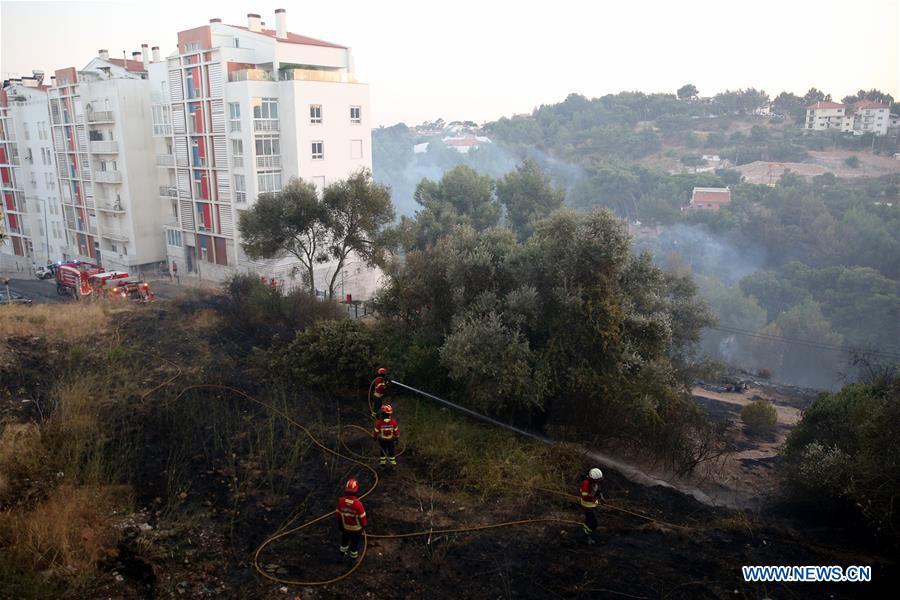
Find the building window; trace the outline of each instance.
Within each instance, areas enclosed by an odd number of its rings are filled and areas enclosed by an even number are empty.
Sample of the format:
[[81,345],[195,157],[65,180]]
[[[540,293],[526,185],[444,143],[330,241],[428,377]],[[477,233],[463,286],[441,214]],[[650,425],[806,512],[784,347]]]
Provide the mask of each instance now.
[[276,136],[262,136],[256,138],[255,142],[256,160],[256,167],[262,169],[273,169],[281,167],[280,154],[280,139]]
[[181,231],[173,229],[166,229],[167,237],[167,242],[169,246],[178,247],[182,247],[182,236]]
[[350,155],[350,159],[363,159],[363,149],[362,140],[351,140]]
[[280,191],[282,187],[281,174],[280,172],[276,172],[272,173],[262,173],[258,174],[258,193],[264,193],[275,192]]
[[241,139],[232,139],[232,162],[234,167],[243,167],[243,144]]
[[240,104],[237,102],[231,102],[227,104],[229,108],[230,130],[232,132],[237,132],[241,131],[240,116]]
[[246,198],[245,177],[242,175],[234,175],[234,182],[235,202],[240,203],[246,203]]
[[28,124],[27,122],[23,122],[24,136],[25,141],[30,139],[30,134]]
[[189,42],[185,44],[185,53],[194,52],[201,50],[200,49],[200,42]]
[[257,103],[253,108],[253,113],[254,119],[278,119],[278,104],[276,98],[257,98]]
[[313,141],[311,145],[312,155],[312,160],[320,160],[324,159],[324,141]]
[[156,136],[164,136],[172,134],[170,112],[170,107],[166,105],[152,105],[152,113],[153,135]]
[[350,122],[353,124],[361,124],[361,106],[350,106]]
[[322,124],[322,106],[319,104],[311,104],[310,107],[310,124]]

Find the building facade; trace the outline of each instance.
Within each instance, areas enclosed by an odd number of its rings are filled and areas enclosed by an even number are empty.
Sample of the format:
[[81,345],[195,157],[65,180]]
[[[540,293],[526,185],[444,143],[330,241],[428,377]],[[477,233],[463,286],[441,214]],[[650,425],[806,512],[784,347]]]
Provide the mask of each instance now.
[[807,107],[804,128],[808,130],[818,131],[831,130],[846,132],[852,131],[853,119],[847,115],[846,105],[838,103],[821,101]]
[[[288,32],[284,9],[276,11],[276,30],[264,28],[259,15],[250,14],[246,25],[229,25],[213,18],[207,25],[178,33],[178,53],[150,66],[150,84],[156,101],[152,108],[160,171],[159,187],[163,205],[167,261],[178,266],[179,273],[191,273],[203,278],[223,279],[237,272],[255,272],[290,286],[299,284],[295,261],[251,261],[241,250],[237,223],[240,212],[251,207],[259,194],[278,191],[294,176],[315,184],[320,191],[330,183],[363,168],[371,169],[371,135],[368,86],[355,79],[350,48]],[[344,268],[356,275],[359,264]],[[323,283],[330,265],[321,267]]]
[[890,117],[890,108],[888,105],[868,100],[864,100],[852,104],[853,120],[853,132],[861,135],[867,133],[873,133],[879,136],[887,135],[891,124]]
[[49,91],[49,104],[62,208],[70,244],[64,257],[96,262],[111,270],[136,271],[158,264],[165,256],[164,240],[159,234],[162,224],[157,192],[157,178],[151,125],[150,84],[147,75],[149,56],[145,46],[144,53],[133,53],[133,59],[112,59],[104,49],[80,71],[70,68],[56,71],[55,84]]
[[856,135],[862,135],[872,133],[878,136],[888,135],[891,125],[890,107],[885,104],[867,100],[863,100],[850,105],[846,105],[832,102],[818,102],[807,107],[804,128],[813,131],[835,130]]
[[42,265],[59,257],[66,249],[66,236],[58,197],[55,159],[50,132],[48,108],[48,86],[44,85],[42,72],[35,71],[33,76],[10,80],[4,83],[0,98],[0,178],[3,188],[3,221],[1,226],[10,238],[0,248],[0,261],[5,269],[28,271],[35,265]]

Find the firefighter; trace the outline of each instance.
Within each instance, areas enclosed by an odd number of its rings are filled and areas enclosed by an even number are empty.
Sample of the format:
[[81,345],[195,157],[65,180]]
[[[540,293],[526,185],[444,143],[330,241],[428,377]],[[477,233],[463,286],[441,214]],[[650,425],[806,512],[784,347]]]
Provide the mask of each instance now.
[[598,526],[598,522],[596,512],[600,500],[606,501],[599,489],[599,483],[603,476],[602,471],[598,468],[593,468],[584,476],[580,485],[580,503],[584,513],[585,521],[583,526],[585,543],[592,545],[596,543],[593,535]]
[[355,560],[359,555],[358,551],[361,538],[367,525],[367,518],[364,506],[356,496],[359,489],[359,485],[357,479],[351,478],[345,483],[345,494],[338,501],[336,512],[341,533],[340,550],[341,554]]
[[384,465],[388,462],[392,465],[396,465],[396,449],[400,434],[398,423],[393,417],[393,409],[390,404],[386,404],[381,407],[381,417],[375,422],[373,434],[373,438],[377,440],[380,446],[380,465]]
[[373,408],[371,416],[374,418],[376,417],[376,410],[380,409],[385,400],[385,397],[387,393],[389,382],[387,369],[383,367],[377,370],[376,376],[371,385],[373,400]]

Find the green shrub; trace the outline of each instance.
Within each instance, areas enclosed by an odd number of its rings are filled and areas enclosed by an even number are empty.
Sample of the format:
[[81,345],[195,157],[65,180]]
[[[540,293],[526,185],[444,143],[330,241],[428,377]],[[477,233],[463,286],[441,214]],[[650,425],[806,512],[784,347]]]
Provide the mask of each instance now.
[[304,290],[298,289],[284,293],[278,289],[273,289],[253,275],[236,275],[227,283],[225,296],[212,297],[206,300],[219,304],[219,309],[229,323],[229,327],[219,330],[221,334],[231,336],[233,340],[242,345],[265,344],[276,334],[288,339],[293,338],[296,331],[304,329],[320,319],[336,319],[341,315],[334,303],[319,300]]
[[763,400],[757,400],[743,407],[741,411],[741,419],[746,429],[752,432],[762,432],[771,431],[775,426],[777,422],[777,412],[770,402]]
[[825,498],[841,503],[860,513],[877,531],[897,535],[897,499],[900,495],[900,437],[897,430],[900,419],[900,376],[885,375],[869,383],[852,384],[835,393],[822,393],[804,413],[803,418],[788,438],[785,451],[789,484],[803,496],[818,504]]
[[857,156],[853,155],[845,159],[845,164],[849,167],[854,169],[859,167],[861,163]]
[[319,321],[304,331],[298,332],[295,338],[286,345],[275,343],[267,355],[270,372],[280,378],[286,377],[300,385],[331,391],[344,390],[354,390],[367,386],[374,367],[374,336],[367,325],[346,319]]

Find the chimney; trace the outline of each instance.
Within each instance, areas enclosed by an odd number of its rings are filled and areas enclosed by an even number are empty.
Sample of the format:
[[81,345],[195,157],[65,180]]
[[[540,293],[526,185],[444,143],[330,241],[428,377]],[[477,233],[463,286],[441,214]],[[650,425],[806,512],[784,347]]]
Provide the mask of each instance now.
[[277,38],[285,39],[287,37],[286,10],[281,8],[275,10],[276,34]]
[[134,61],[141,62],[142,60],[141,52],[137,51],[133,52],[132,53],[132,60]]
[[148,44],[145,43],[141,45],[142,60],[145,70],[148,69],[150,62],[150,57],[149,48]]
[[262,27],[261,24],[261,18],[259,14],[247,13],[248,23],[248,29],[253,32],[261,32]]
[[107,49],[102,49],[98,51],[98,54],[101,59],[108,60],[109,58],[109,53]]
[[152,46],[152,58],[154,63],[156,63],[160,62],[160,50],[158,46],[154,46],[153,48]]
[[45,75],[44,71],[40,70],[32,70],[32,74],[37,81],[39,85],[42,84],[44,79]]
[[221,23],[223,19],[219,18],[211,18],[209,21],[210,24]]

